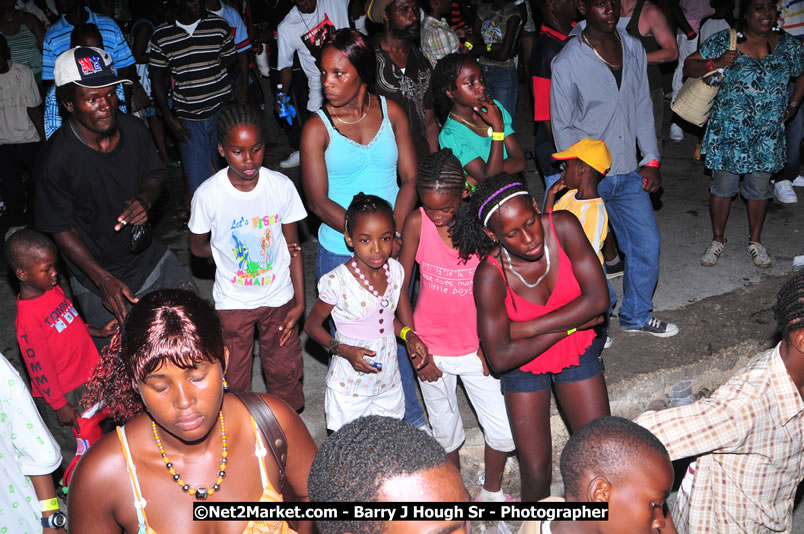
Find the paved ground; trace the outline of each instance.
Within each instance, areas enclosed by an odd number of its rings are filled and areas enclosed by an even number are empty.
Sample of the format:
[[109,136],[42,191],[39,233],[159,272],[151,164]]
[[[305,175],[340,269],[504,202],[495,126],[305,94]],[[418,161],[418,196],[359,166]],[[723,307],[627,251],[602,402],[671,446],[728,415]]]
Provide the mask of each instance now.
[[[694,139],[688,135],[684,142],[664,146],[662,172],[665,184],[661,195],[656,198],[656,216],[662,237],[661,272],[654,302],[657,317],[677,323],[682,331],[674,338],[660,339],[621,332],[615,319],[611,334],[615,344],[604,353],[607,381],[614,414],[632,417],[647,408],[665,407],[671,386],[681,379],[691,379],[696,396],[704,395],[721,384],[752,356],[776,342],[771,307],[780,286],[792,270],[792,257],[804,253],[804,189],[797,189],[803,203],[788,205],[771,203],[762,238],[775,264],[768,271],[754,268],[747,254],[747,215],[742,201],[733,204],[727,234],[727,249],[718,266],[706,269],[697,261],[711,239],[708,211],[708,181],[702,166],[691,161]],[[326,355],[315,343],[305,340],[305,392],[308,404],[302,416],[318,443],[326,438],[323,413],[323,401]],[[173,171],[158,228],[163,240],[189,265],[186,227],[182,219],[180,173]],[[468,431],[467,442],[462,450],[463,475],[471,494],[479,492],[478,475],[482,470],[482,436],[469,406],[463,399],[460,406]],[[0,281],[0,312],[6,320],[0,325],[0,350],[13,361],[20,359],[13,328],[15,285],[10,278]],[[308,240],[304,245],[308,311],[315,297],[313,262],[317,245]],[[532,146],[531,124],[526,111],[521,106],[515,124],[525,151]],[[212,271],[204,262],[191,262],[204,296],[211,297]],[[555,461],[568,434],[559,413],[555,409],[552,423]],[[504,480],[505,491],[518,494],[517,462],[510,461]],[[528,163],[527,177],[537,198],[542,198],[543,186],[532,162]],[[290,151],[289,147],[277,146],[267,156],[265,165],[273,169]],[[255,359],[255,390],[265,390]],[[561,493],[560,477],[555,469],[553,493]],[[796,532],[804,532],[804,517],[796,519]],[[291,169],[288,175],[298,181],[298,169]],[[615,288],[620,294],[623,284],[616,280]]]

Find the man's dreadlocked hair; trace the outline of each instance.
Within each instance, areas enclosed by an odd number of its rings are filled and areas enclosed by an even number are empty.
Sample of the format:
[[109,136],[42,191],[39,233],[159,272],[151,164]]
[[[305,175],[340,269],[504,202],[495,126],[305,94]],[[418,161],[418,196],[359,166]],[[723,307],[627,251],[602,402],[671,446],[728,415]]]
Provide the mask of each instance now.
[[792,331],[804,328],[804,270],[796,274],[782,286],[777,297],[777,302],[774,308],[775,317],[777,321],[777,327],[783,339],[787,339]]
[[[453,243],[459,251],[459,255],[465,262],[471,255],[476,254],[482,261],[499,245],[488,237],[484,230],[483,220],[487,214],[505,198],[513,193],[527,191],[526,185],[510,174],[503,173],[482,181],[470,198],[469,202],[462,205],[455,217],[456,221],[452,236]],[[490,197],[506,186],[505,192],[487,202]]]
[[455,53],[451,53],[443,57],[436,65],[431,78],[431,89],[435,98],[437,114],[442,123],[445,121],[452,107],[452,101],[446,93],[448,90],[453,91],[457,88],[456,81],[461,70],[466,63],[475,61],[471,55]]
[[223,108],[216,121],[216,131],[218,142],[222,145],[224,145],[231,129],[240,125],[254,125],[258,131],[259,141],[263,141],[265,137],[264,132],[264,125],[262,115],[255,107],[241,104],[232,104]]

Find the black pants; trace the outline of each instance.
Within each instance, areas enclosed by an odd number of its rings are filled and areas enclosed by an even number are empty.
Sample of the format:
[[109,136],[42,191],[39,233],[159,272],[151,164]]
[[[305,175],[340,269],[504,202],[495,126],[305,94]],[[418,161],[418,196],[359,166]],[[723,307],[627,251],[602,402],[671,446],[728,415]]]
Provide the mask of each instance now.
[[26,196],[22,178],[25,170],[32,173],[41,144],[41,142],[0,145],[0,172],[2,198],[6,205],[9,226],[20,226],[25,225]]

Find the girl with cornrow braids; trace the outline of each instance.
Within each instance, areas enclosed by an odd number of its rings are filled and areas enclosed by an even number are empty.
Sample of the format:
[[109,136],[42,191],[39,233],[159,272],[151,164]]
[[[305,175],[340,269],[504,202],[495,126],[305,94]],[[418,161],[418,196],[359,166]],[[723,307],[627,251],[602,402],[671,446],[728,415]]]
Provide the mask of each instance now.
[[467,261],[475,255],[480,259],[474,278],[474,299],[476,304],[478,333],[488,364],[501,378],[501,386],[520,462],[522,501],[536,501],[549,495],[551,476],[550,389],[555,384],[557,400],[568,420],[570,431],[574,432],[590,420],[610,413],[602,366],[599,357],[604,341],[591,329],[601,322],[609,304],[607,286],[595,252],[589,244],[577,219],[566,212],[541,214],[525,184],[504,173],[481,182],[468,202],[459,209],[452,237],[462,259]]
[[[515,448],[498,379],[490,375],[477,336],[476,313],[472,290],[472,282],[479,259],[474,254],[465,261],[460,258],[453,242],[454,217],[465,195],[463,174],[460,163],[449,148],[426,156],[419,169],[417,190],[422,207],[410,214],[405,223],[400,261],[405,271],[398,312],[401,321],[414,329],[433,355],[432,362],[418,370],[419,381],[434,436],[446,451],[449,460],[460,470],[459,449],[466,438],[456,396],[457,378],[463,382],[485,434],[485,481],[476,501],[512,501],[511,496],[504,494],[501,488],[503,470],[508,453]],[[415,261],[421,272],[419,295],[414,313],[408,296]]]

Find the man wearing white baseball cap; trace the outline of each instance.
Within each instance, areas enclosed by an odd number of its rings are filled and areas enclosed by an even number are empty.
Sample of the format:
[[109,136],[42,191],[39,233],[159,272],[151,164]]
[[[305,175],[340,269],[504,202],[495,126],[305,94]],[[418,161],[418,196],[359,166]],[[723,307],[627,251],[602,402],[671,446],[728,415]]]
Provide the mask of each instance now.
[[159,158],[148,131],[137,118],[117,113],[116,84],[130,82],[115,75],[110,54],[100,48],[76,47],[61,54],[56,60],[54,70],[57,98],[70,117],[48,141],[36,173],[35,226],[41,231],[51,234],[66,260],[73,292],[89,325],[102,327],[115,317],[121,323],[131,304],[137,301],[139,295],[161,287],[189,287],[195,290],[195,284],[173,254],[162,244],[150,238],[149,211],[160,195],[168,172]]

